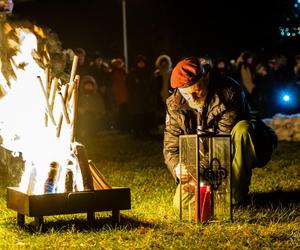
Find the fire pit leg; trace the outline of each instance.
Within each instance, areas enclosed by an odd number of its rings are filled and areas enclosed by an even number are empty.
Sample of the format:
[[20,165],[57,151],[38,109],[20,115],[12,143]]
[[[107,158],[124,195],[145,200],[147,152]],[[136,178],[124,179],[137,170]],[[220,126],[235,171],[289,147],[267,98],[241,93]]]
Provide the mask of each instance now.
[[24,227],[25,223],[25,215],[22,214],[18,212],[17,215],[17,223],[20,227]]
[[93,223],[95,219],[95,213],[93,212],[87,212],[87,219],[88,223]]
[[36,229],[39,229],[43,224],[43,216],[37,216],[35,217],[34,218],[34,222]]
[[112,210],[112,221],[115,223],[120,223],[120,210]]

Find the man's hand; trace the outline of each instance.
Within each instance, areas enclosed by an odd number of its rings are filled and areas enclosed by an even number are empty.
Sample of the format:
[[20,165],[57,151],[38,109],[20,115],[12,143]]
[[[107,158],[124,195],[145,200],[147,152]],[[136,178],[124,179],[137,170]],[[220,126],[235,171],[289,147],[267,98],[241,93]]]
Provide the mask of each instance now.
[[[176,175],[178,179],[179,179],[181,183],[185,183],[189,181],[190,177],[190,175],[187,169],[186,165],[182,164],[177,164],[176,168],[175,169]],[[180,171],[180,166],[181,168],[181,174]]]

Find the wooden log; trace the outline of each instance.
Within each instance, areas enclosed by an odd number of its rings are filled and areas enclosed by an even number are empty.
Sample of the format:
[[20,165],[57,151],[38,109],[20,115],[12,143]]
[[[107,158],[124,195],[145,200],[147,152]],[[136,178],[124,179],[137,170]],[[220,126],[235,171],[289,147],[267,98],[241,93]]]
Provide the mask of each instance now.
[[89,161],[89,165],[91,172],[93,180],[93,184],[94,190],[112,189],[112,186],[108,183],[103,175],[100,171],[90,159]]
[[73,97],[74,95],[73,102],[73,106],[72,129],[72,142],[75,142],[76,138],[76,124],[78,109],[78,91],[80,79],[80,76],[78,75],[76,75],[74,82],[75,84],[73,90]]
[[70,83],[69,91],[68,95],[68,99],[67,102],[69,102],[73,96],[75,85],[76,87],[76,79],[75,81],[76,77],[75,75],[75,78],[72,83]]
[[76,54],[73,59],[72,67],[70,77],[69,83],[72,83],[76,74],[78,62],[78,57]]
[[94,190],[93,184],[93,180],[89,165],[87,154],[85,148],[85,146],[81,144],[76,144],[75,147],[75,155],[78,161],[78,164],[80,168],[82,176],[84,191]]
[[[45,71],[46,87],[46,91],[47,99],[49,100],[51,85],[51,81],[50,68],[48,67],[46,67]],[[48,124],[48,115],[49,114],[45,113],[45,125],[47,128]]]
[[54,84],[51,95],[50,99],[51,97],[50,106],[53,111],[54,109],[55,100],[58,88],[58,78],[55,77],[54,79],[54,83],[52,84]]
[[70,120],[66,105],[66,103],[60,91],[58,94],[60,98],[63,112],[63,114],[67,124],[70,124]]
[[45,71],[46,83],[46,92],[49,99],[51,87],[52,83],[51,78],[51,72],[49,67],[47,67]]
[[[63,114],[61,114],[59,120],[57,128],[57,137],[60,137],[61,129],[63,121]],[[66,103],[68,96],[67,97],[68,93],[69,86],[70,85],[66,84],[64,95],[64,97],[63,98],[65,103]]]
[[54,118],[52,109],[51,109],[48,98],[47,97],[46,91],[44,87],[44,85],[40,76],[36,77],[38,78],[42,91],[43,92],[46,103],[46,107],[49,115],[51,119],[54,126],[56,126],[55,118]]

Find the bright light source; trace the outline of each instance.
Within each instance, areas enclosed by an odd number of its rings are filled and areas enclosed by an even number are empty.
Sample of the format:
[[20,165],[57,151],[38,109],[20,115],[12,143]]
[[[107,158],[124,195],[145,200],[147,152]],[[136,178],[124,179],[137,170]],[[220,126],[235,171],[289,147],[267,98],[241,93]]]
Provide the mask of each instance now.
[[288,95],[284,95],[283,98],[284,101],[286,102],[290,101],[290,96]]

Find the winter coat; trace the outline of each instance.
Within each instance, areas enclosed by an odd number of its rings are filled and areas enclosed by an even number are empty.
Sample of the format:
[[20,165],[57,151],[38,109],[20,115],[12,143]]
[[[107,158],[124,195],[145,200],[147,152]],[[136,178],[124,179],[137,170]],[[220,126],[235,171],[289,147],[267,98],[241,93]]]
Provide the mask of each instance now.
[[148,71],[147,69],[140,69],[136,68],[138,69],[133,69],[128,75],[127,81],[128,83],[129,96],[128,103],[128,109],[129,113],[134,114],[144,114],[145,112],[149,112],[151,108],[150,106],[151,94],[153,94],[151,91],[151,75]]
[[[85,78],[84,78],[80,87],[79,91],[79,95],[78,102],[79,102],[78,109],[78,115],[81,117],[88,116],[86,115],[91,115],[95,118],[104,116],[106,112],[106,110],[103,99],[102,95],[98,93],[97,89],[97,85],[95,81],[88,81],[92,83],[93,83],[94,88],[92,92],[88,93],[85,92],[84,87],[84,82]],[[86,78],[90,77],[91,76],[86,76]]]
[[127,103],[128,99],[128,90],[126,82],[126,73],[124,69],[122,68],[120,69],[114,69],[111,74],[112,84],[112,92],[115,103],[119,105],[122,104]]
[[190,108],[188,104],[177,89],[174,92],[167,100],[167,109],[166,124],[164,134],[164,155],[166,164],[173,176],[176,180],[175,168],[179,161],[179,136],[187,134],[197,134],[197,114],[201,117],[204,122],[204,129],[212,128],[217,133],[230,133],[235,124],[241,120],[248,119],[250,118],[250,111],[249,106],[246,100],[245,94],[241,86],[234,80],[215,71],[212,71],[207,75],[209,83],[207,96],[202,117],[197,111]]

